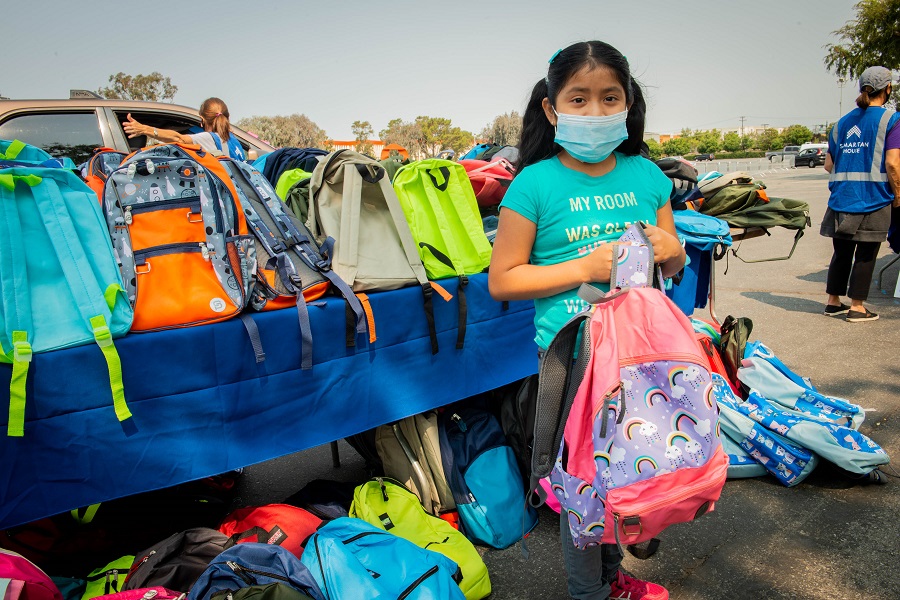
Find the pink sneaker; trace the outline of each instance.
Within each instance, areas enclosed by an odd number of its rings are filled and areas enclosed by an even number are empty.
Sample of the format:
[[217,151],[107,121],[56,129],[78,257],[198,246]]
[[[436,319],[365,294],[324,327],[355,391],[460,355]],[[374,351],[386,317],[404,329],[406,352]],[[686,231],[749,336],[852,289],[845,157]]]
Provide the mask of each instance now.
[[668,600],[669,596],[668,591],[662,586],[649,582],[643,581],[627,575],[620,569],[615,580],[611,584],[611,591],[609,596],[609,600]]

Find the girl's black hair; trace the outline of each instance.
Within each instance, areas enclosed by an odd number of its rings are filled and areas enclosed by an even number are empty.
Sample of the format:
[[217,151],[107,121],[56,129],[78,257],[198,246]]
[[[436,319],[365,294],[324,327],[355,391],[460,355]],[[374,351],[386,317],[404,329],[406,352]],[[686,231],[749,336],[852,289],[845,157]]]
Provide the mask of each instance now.
[[626,102],[630,105],[626,122],[628,137],[615,150],[626,155],[639,155],[644,133],[646,106],[641,87],[631,75],[627,59],[615,48],[601,41],[589,41],[574,44],[562,50],[551,60],[547,77],[535,83],[525,110],[518,147],[519,151],[517,173],[527,166],[556,155],[563,148],[554,142],[555,132],[544,112],[542,102],[544,98],[549,98],[551,104],[555,105],[558,93],[575,73],[586,67],[591,68],[602,66],[609,68],[615,73],[626,93]]

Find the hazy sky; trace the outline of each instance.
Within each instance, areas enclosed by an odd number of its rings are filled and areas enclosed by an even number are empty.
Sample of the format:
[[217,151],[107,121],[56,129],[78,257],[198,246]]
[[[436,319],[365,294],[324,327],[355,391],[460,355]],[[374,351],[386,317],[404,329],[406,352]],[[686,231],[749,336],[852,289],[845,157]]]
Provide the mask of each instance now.
[[[556,50],[577,41],[600,38],[625,53],[649,100],[647,131],[667,133],[682,130],[739,127],[745,115],[745,125],[785,126],[796,122],[811,127],[840,117],[841,91],[834,76],[823,68],[824,45],[838,41],[832,32],[854,17],[853,0],[764,0],[750,1],[648,0],[590,1],[472,0],[367,2],[330,0],[305,1],[131,2],[12,1],[3,0],[3,68],[0,74],[0,95],[15,98],[65,98],[70,88],[98,89],[108,84],[108,76],[121,71],[133,75],[159,71],[179,88],[174,102],[197,107],[208,95],[224,98],[235,121],[253,115],[304,113],[335,139],[352,139],[351,125],[354,120],[369,120],[377,134],[394,117],[409,121],[420,115],[451,118],[454,125],[476,133],[501,113],[522,110],[533,83],[546,74],[547,62]],[[843,88],[843,110],[848,111],[857,94],[855,81]]]

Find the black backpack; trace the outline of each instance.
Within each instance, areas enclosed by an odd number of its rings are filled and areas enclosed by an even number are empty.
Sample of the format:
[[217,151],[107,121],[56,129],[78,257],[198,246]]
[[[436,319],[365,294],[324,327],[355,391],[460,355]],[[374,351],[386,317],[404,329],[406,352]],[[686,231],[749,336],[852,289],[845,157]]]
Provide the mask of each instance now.
[[155,545],[135,555],[135,560],[125,581],[123,591],[158,586],[187,593],[209,565],[211,561],[234,543],[228,536],[214,529],[200,527],[190,529],[174,534]]
[[505,387],[499,403],[499,420],[508,443],[512,448],[524,480],[527,487],[530,478],[534,433],[534,427],[538,385],[538,376],[534,374],[527,377],[517,383]]

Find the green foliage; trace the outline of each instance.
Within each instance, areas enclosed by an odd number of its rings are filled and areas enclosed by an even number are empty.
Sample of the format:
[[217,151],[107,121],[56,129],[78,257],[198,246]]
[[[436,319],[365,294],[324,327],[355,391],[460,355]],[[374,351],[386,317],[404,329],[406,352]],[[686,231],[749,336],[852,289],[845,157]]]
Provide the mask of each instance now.
[[379,138],[386,144],[398,144],[404,147],[413,156],[421,156],[422,152],[421,147],[422,132],[418,124],[414,122],[413,123],[405,122],[399,118],[389,121],[387,127],[379,132]]
[[315,147],[327,149],[325,145],[327,134],[305,115],[296,113],[288,116],[254,116],[242,119],[235,124],[239,127],[255,134],[268,143],[276,147]]
[[352,123],[351,128],[354,138],[357,142],[355,149],[359,154],[373,155],[373,146],[368,141],[374,133],[374,131],[371,125],[368,121],[361,121],[357,120]]
[[695,133],[694,136],[697,146],[697,151],[701,153],[713,153],[718,151],[721,147],[720,131],[714,129],[710,131],[704,131]]
[[[847,22],[843,27],[833,33],[840,38],[841,43],[827,44],[824,62],[827,69],[839,77],[848,80],[857,79],[868,66],[880,65],[892,70],[900,67],[900,0],[862,0],[854,6],[856,18]],[[894,101],[900,97],[900,86],[894,86]]]
[[765,157],[765,152],[760,150],[749,150],[747,151],[728,152],[716,154],[716,160],[720,161],[736,159],[753,158]]
[[756,143],[755,147],[761,150],[767,151],[776,150],[781,150],[784,145],[782,137],[778,133],[776,129],[772,128],[766,128],[756,139]]
[[690,138],[681,137],[677,138],[673,138],[662,144],[662,152],[667,156],[681,155],[682,156],[691,152],[691,142]]
[[797,124],[791,125],[782,131],[781,136],[785,145],[800,145],[808,142],[812,139],[813,135],[811,130],[805,126]]
[[452,125],[451,119],[420,116],[415,121],[421,131],[421,148],[425,155],[429,157],[437,156],[442,150],[451,149],[460,154],[473,145],[474,135]]
[[663,157],[663,153],[662,146],[653,138],[645,140],[648,146],[650,158],[655,161]]
[[178,89],[171,81],[169,77],[164,77],[157,71],[147,75],[140,74],[133,76],[121,72],[110,76],[108,80],[111,85],[98,90],[98,94],[105,98],[114,99],[145,101],[172,101]]
[[722,146],[724,150],[728,152],[737,152],[741,150],[741,139],[738,133],[734,132],[727,132],[724,137]]
[[522,125],[522,118],[515,110],[510,113],[505,113],[494,118],[494,120],[483,128],[479,135],[480,139],[500,145],[514,145],[518,144]]

